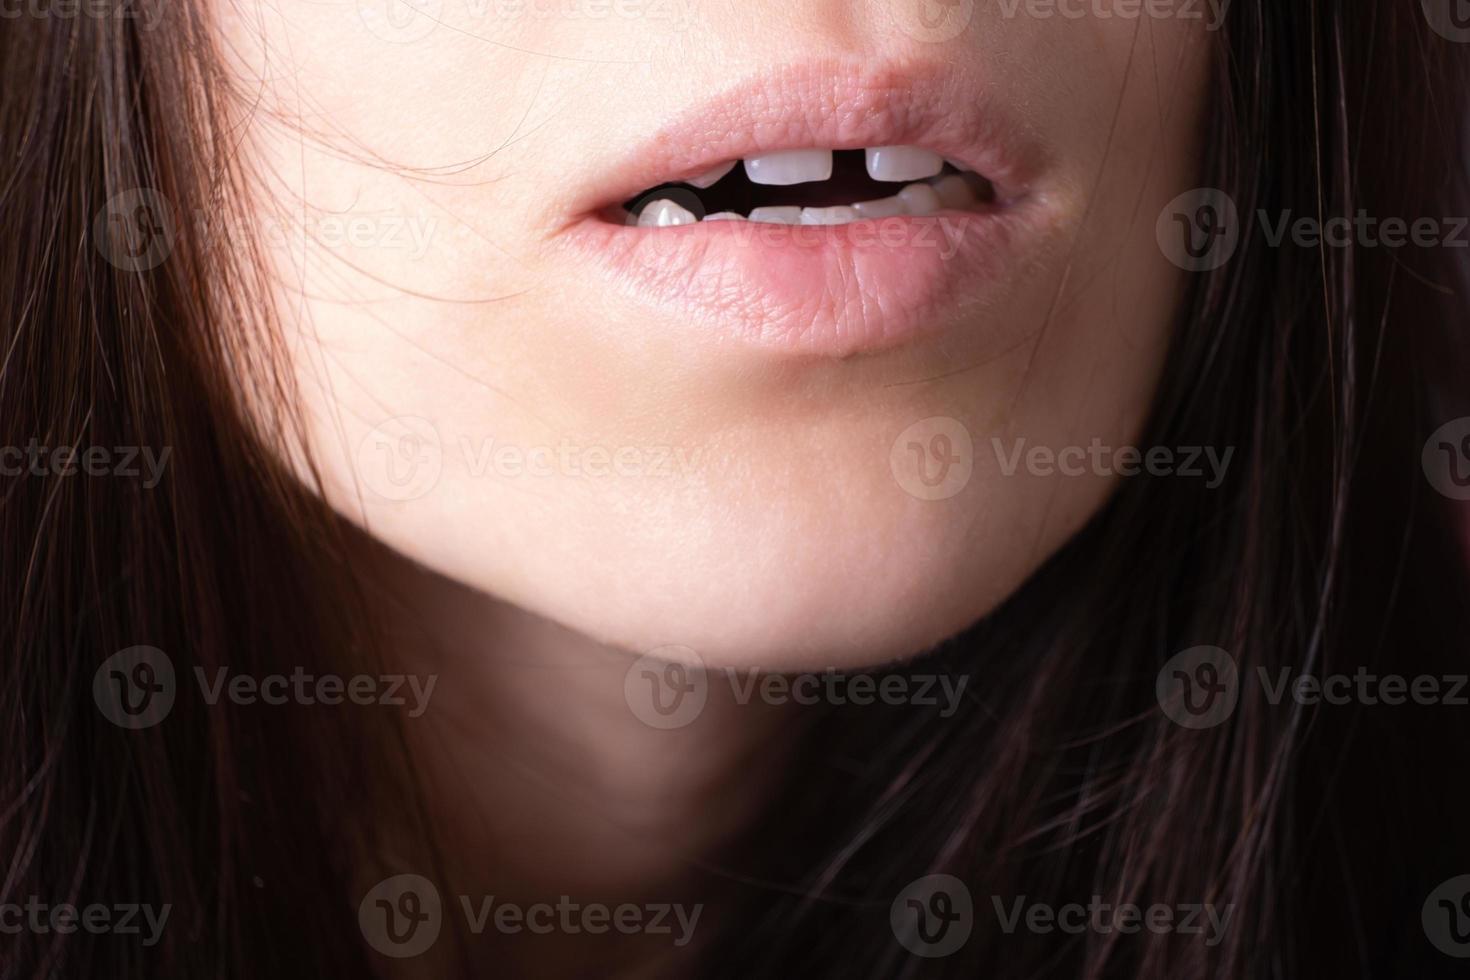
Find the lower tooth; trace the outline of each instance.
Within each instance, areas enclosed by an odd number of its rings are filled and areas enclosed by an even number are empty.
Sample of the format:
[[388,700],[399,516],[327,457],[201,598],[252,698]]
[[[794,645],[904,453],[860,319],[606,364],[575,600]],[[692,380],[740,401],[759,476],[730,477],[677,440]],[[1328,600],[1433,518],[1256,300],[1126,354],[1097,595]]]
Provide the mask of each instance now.
[[824,208],[805,208],[801,210],[800,223],[804,225],[837,225],[849,223],[858,220],[858,214],[853,207],[845,206],[836,206]]
[[985,178],[975,173],[967,173],[960,175],[977,201],[994,202],[996,195],[996,190],[993,184]]
[[969,183],[961,175],[948,175],[936,181],[933,185],[942,208],[963,210],[973,207],[976,202],[976,197]]
[[787,224],[795,225],[801,223],[801,215],[802,209],[798,207],[783,207],[761,207],[753,209],[750,213],[749,220],[755,222]]
[[745,217],[736,212],[731,212],[727,211],[714,213],[706,216],[703,220],[707,222],[712,221],[741,221],[746,220]]
[[906,186],[900,191],[898,197],[904,208],[905,213],[912,216],[928,215],[941,210],[940,198],[934,187],[926,183],[914,183]]
[[875,200],[855,203],[852,208],[860,219],[869,220],[900,216],[906,213],[902,202],[899,197],[895,196]]
[[668,227],[692,224],[698,220],[693,213],[670,200],[661,199],[649,203],[639,214],[637,222],[638,227]]

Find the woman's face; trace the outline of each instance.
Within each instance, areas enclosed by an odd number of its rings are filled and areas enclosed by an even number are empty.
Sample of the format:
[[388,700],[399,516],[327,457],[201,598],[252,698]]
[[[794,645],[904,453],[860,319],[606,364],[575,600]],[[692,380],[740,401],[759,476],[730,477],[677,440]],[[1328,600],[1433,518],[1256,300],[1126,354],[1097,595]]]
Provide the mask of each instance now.
[[[1210,38],[1202,21],[1179,17],[1074,17],[1032,0],[455,0],[241,3],[220,13],[249,115],[242,145],[260,181],[257,209],[330,503],[389,545],[430,568],[603,640],[640,652],[678,644],[713,665],[856,666],[913,653],[966,627],[1006,597],[1101,506],[1117,477],[1087,462],[1064,476],[1035,453],[1132,445],[1150,408],[1183,275],[1161,252],[1154,229],[1165,203],[1192,186]],[[843,224],[688,221],[719,206],[831,208],[769,217]],[[659,185],[695,178],[742,160],[714,189],[673,191],[633,220],[620,209]]]

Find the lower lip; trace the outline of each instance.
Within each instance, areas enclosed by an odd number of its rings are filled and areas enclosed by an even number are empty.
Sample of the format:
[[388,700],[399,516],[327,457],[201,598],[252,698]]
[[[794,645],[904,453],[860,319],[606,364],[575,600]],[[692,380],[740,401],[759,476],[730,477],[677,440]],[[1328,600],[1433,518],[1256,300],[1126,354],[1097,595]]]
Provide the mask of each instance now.
[[1003,282],[1018,257],[1017,243],[1028,223],[1024,207],[1014,205],[979,211],[952,211],[917,217],[896,217],[832,226],[719,221],[664,228],[638,228],[591,215],[571,230],[572,246],[602,268],[612,285],[666,315],[662,319],[739,341],[777,354],[840,357],[877,352],[961,328],[965,312]]

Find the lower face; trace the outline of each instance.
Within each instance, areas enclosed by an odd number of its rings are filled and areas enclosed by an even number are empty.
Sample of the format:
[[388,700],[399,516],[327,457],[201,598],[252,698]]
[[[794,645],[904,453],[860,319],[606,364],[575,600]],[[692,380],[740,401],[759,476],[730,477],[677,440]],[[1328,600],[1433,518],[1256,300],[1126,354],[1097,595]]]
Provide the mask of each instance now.
[[1194,185],[1210,34],[1189,18],[1064,18],[1056,7],[919,0],[715,4],[678,0],[511,2],[507,0],[365,0],[356,5],[238,2],[216,11],[239,98],[261,236],[329,503],[396,551],[442,574],[610,644],[641,652],[678,645],[712,666],[857,667],[913,654],[967,627],[1006,598],[1104,503],[1119,479],[1110,469],[1036,466],[1036,450],[1134,445],[1152,402],[1183,278],[1157,244],[1154,223],[1167,202]]

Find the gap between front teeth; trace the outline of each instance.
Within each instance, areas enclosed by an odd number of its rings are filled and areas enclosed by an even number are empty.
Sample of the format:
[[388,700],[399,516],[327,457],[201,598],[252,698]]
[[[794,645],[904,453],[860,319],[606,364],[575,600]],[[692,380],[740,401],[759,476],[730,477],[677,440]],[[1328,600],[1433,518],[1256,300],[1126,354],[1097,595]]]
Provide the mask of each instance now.
[[[770,206],[752,209],[748,219],[735,212],[722,212],[706,216],[703,221],[745,221],[797,225],[841,225],[858,221],[900,216],[925,216],[944,210],[966,210],[974,207],[980,200],[964,175],[949,174],[935,180],[910,183],[892,197],[831,207]],[[671,227],[697,223],[701,220],[692,212],[671,200],[659,199],[649,203],[638,215],[638,227]]]
[[[833,150],[792,150],[775,152],[747,158],[743,161],[746,175],[752,183],[769,186],[784,186],[829,180],[833,171]],[[919,181],[938,176],[942,172],[945,161],[940,155],[918,147],[900,145],[885,147],[874,147],[865,149],[865,165],[869,176],[876,181],[887,182]],[[705,188],[711,186],[731,170],[735,165],[731,162],[689,181],[694,187]]]

